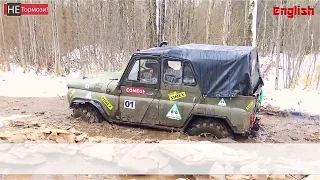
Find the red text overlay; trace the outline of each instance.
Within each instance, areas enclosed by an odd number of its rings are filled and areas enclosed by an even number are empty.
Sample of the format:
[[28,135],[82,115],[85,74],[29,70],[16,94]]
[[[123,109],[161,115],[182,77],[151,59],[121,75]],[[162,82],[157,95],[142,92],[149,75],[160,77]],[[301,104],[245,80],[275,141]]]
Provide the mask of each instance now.
[[307,7],[293,6],[295,7],[282,7],[274,6],[273,9],[273,15],[277,15],[275,16],[281,15],[285,15],[289,18],[294,18],[296,15],[301,16],[307,16],[314,15],[314,8],[309,6]]
[[31,4],[13,3],[6,3],[8,4],[4,4],[4,14],[8,16],[13,16],[30,15],[48,15],[49,10],[48,8],[48,4]]

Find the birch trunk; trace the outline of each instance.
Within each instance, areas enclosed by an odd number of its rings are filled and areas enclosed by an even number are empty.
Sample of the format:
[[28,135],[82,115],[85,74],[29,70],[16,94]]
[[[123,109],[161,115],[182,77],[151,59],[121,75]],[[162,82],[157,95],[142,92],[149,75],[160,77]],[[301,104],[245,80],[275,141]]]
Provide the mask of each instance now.
[[165,21],[166,17],[165,14],[166,8],[165,10],[166,6],[165,7],[166,3],[166,0],[162,0],[161,3],[161,14],[160,29],[160,35],[159,40],[160,42],[164,40],[164,35],[165,25]]
[[207,45],[209,42],[209,38],[210,32],[209,34],[210,28],[211,17],[212,5],[212,1],[214,0],[209,0],[208,13],[207,12],[206,23],[206,41]]
[[249,7],[248,3],[249,5],[248,1],[250,0],[245,0],[245,15],[244,19],[245,17],[244,26],[244,33],[243,35],[244,45],[248,45],[247,44],[248,36],[247,38],[248,30],[248,11]]
[[19,40],[19,49],[21,64],[23,68],[24,72],[25,72],[26,67],[26,63],[24,58],[23,43],[22,36],[21,23],[22,25],[21,20],[21,18],[19,18],[18,20],[18,24]]
[[247,37],[248,41],[250,38],[250,45],[256,47],[257,43],[257,0],[249,0],[248,17],[248,34],[247,32],[248,39]]
[[[0,21],[2,32],[1,30],[2,34],[2,45],[3,49],[2,49],[4,56],[4,58],[2,62],[3,63],[2,66],[4,67],[2,67],[4,71],[9,71],[11,70],[9,62],[9,56],[7,47],[5,39],[5,32],[3,20],[3,15],[0,15]],[[0,65],[0,71],[1,69],[1,63]],[[1,50],[1,46],[0,48]]]
[[223,43],[224,45],[228,45],[230,40],[230,28],[232,8],[231,6],[232,4],[231,0],[227,0],[226,3],[224,19],[223,37]]
[[267,44],[266,38],[267,22],[267,11],[268,5],[267,0],[264,1],[264,7],[265,5],[264,10],[264,27],[262,41],[263,41],[262,46],[262,51],[264,57],[266,54],[266,50],[267,52],[266,48]]
[[251,45],[255,47],[257,46],[257,39],[258,35],[257,37],[258,32],[257,25],[258,19],[257,21],[258,11],[258,0],[253,0],[253,7],[252,18],[253,16],[251,29],[252,33],[252,43]]
[[[282,16],[278,16],[278,22],[277,31],[276,48],[276,68],[275,85],[275,89],[278,90],[279,86],[279,74],[280,58],[280,44],[281,40],[280,39],[281,35],[282,21]],[[282,4],[281,2],[280,4]]]

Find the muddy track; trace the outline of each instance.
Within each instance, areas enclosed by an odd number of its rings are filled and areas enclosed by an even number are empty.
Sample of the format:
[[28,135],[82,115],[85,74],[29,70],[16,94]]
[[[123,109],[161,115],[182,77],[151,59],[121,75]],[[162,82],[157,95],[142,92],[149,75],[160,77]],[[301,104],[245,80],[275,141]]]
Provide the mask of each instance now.
[[[4,134],[11,138],[11,142],[19,142],[28,140],[35,141],[43,141],[42,133],[37,130],[41,127],[48,127],[62,129],[73,129],[85,133],[89,136],[98,139],[114,139],[118,138],[130,141],[144,141],[169,140],[181,139],[190,140],[214,140],[197,137],[192,137],[179,133],[174,133],[163,131],[148,129],[135,128],[123,126],[111,125],[107,122],[99,123],[88,123],[71,117],[71,111],[68,107],[67,99],[57,98],[22,98],[0,97],[0,134]],[[309,118],[299,118],[285,113],[264,109],[261,121],[262,125],[261,130],[258,137],[246,139],[236,140],[239,142],[253,142],[251,143],[268,142],[272,143],[279,142],[294,142],[315,143],[320,142],[320,120],[312,120]],[[207,175],[202,178],[195,178],[192,176],[127,176],[102,175],[9,175],[0,177],[4,179],[92,179],[153,179],[157,180],[164,179],[176,179],[180,178],[191,179],[209,179]],[[234,179],[228,177],[225,179]]]
[[[90,136],[102,136],[106,138],[118,138],[132,140],[165,140],[183,139],[198,140],[203,140],[203,138],[197,137],[192,137],[179,133],[173,133],[164,131],[149,129],[135,128],[124,126],[111,125],[107,122],[99,123],[88,123],[71,117],[71,111],[68,107],[67,99],[53,98],[22,98],[0,97],[0,117],[9,117],[13,115],[34,115],[31,117],[27,117],[16,119],[18,121],[22,121],[26,124],[36,124],[39,126],[44,126],[57,127],[62,129],[71,128],[87,133]],[[320,120],[316,120],[308,118],[295,117],[289,114],[283,115],[283,113],[266,113],[266,109],[264,109],[263,114],[261,131],[257,137],[246,140],[241,139],[240,142],[305,142],[320,142],[319,138],[320,126]],[[16,131],[29,126],[15,126],[4,126],[0,128],[3,131]]]

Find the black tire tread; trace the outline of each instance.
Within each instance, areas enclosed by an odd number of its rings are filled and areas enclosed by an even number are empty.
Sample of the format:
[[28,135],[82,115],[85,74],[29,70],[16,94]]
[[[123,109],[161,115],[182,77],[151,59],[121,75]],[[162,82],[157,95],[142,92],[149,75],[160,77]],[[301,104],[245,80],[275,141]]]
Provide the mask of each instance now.
[[202,118],[204,119],[200,119],[193,121],[187,129],[187,134],[191,136],[200,136],[200,135],[208,133],[214,136],[219,139],[225,138],[229,138],[233,135],[231,131],[224,123],[219,120],[213,119],[206,119]]
[[100,123],[104,120],[103,119],[99,112],[98,113],[94,106],[86,104],[74,108],[73,111],[73,117],[76,118],[81,117],[81,119],[87,122],[92,123]]

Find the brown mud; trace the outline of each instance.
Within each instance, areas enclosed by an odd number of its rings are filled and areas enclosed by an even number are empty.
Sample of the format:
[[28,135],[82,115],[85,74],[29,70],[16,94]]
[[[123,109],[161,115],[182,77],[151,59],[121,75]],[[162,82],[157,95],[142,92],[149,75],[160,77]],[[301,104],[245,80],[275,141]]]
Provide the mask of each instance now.
[[[136,128],[124,126],[111,125],[107,122],[101,123],[88,123],[71,117],[71,111],[68,107],[68,103],[66,99],[56,98],[22,98],[0,97],[0,141],[7,140],[11,142],[36,141],[44,140],[43,134],[38,129],[43,128],[71,129],[85,134],[96,139],[122,139],[130,141],[146,141],[169,140],[181,139],[186,140],[214,140],[198,137],[193,137],[187,136],[178,132],[169,132],[150,129]],[[290,114],[272,110],[268,111],[268,108],[264,108],[262,112],[261,127],[259,134],[255,137],[250,137],[246,139],[237,140],[238,142],[247,143],[320,143],[320,121],[314,118],[306,117],[294,116]],[[5,175],[2,179],[62,179],[146,179],[176,179],[181,178],[190,179],[194,179],[193,177],[175,176],[134,176],[90,175]]]

